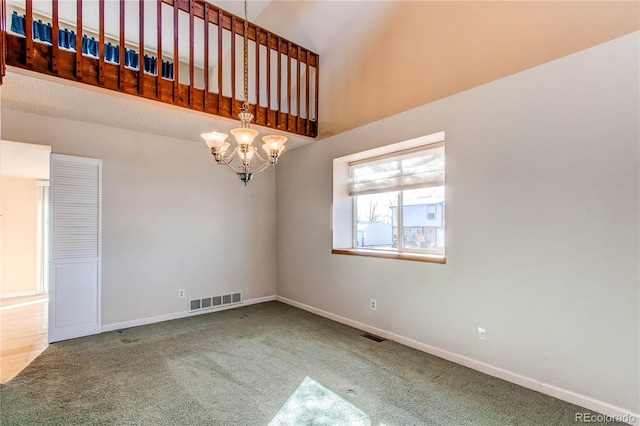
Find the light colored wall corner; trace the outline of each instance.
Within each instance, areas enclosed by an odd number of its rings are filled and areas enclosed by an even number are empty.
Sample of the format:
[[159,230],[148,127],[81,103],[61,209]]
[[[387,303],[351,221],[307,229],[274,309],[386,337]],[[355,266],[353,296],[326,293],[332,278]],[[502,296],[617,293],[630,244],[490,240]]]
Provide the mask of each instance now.
[[[264,171],[245,188],[236,176],[216,164],[202,141],[180,139],[30,113],[4,107],[2,113],[3,137],[16,141],[50,145],[55,153],[103,159],[103,203],[102,324],[112,324],[170,315],[186,311],[188,298],[242,291],[245,300],[266,297],[275,294],[276,235],[275,200],[275,174],[273,170]],[[93,93],[90,98],[99,104],[102,94]],[[178,299],[178,289],[186,289],[186,298]],[[5,85],[12,85],[12,74],[8,74]]]
[[1,253],[0,262],[2,264],[0,286],[0,294],[5,295],[35,293],[37,288],[37,181],[33,179],[8,177],[0,177],[0,201],[2,221],[1,244],[4,249]]
[[[637,32],[468,91],[338,135],[291,152],[278,165],[277,205],[278,233],[277,296],[380,330],[546,384],[548,390],[555,388],[634,413],[640,413],[640,263],[640,256],[639,77],[639,36]],[[443,265],[332,254],[332,163],[334,158],[440,131],[446,131],[447,178],[447,263]],[[476,325],[487,326],[488,341],[477,340]],[[369,298],[377,298],[377,311],[369,310]]]

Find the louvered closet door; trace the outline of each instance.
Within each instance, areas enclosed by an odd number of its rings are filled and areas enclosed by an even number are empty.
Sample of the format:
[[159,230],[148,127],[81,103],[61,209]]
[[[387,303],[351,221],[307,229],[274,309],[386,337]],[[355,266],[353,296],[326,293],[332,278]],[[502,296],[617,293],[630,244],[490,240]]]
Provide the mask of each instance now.
[[54,342],[98,333],[100,322],[101,231],[101,160],[51,154],[51,174],[50,193],[51,207],[50,298],[49,321],[49,341]]

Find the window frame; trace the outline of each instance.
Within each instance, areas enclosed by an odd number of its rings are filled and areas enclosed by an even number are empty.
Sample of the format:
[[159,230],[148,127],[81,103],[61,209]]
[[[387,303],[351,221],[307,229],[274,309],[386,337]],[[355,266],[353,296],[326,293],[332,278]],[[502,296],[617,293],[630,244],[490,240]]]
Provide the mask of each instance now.
[[[333,205],[332,226],[333,238],[332,253],[336,254],[360,256],[417,261],[442,264],[446,264],[446,254],[444,250],[436,250],[403,248],[399,250],[369,249],[357,246],[357,238],[356,195],[349,195],[349,164],[381,156],[391,156],[396,153],[412,149],[420,148],[429,149],[429,145],[444,145],[445,137],[445,131],[435,133],[413,139],[347,155],[333,160]],[[401,215],[399,215],[398,228],[398,245],[400,246],[400,233],[402,229]],[[403,208],[402,190],[398,190],[399,208]],[[443,209],[443,222],[446,223],[444,214],[447,211]]]

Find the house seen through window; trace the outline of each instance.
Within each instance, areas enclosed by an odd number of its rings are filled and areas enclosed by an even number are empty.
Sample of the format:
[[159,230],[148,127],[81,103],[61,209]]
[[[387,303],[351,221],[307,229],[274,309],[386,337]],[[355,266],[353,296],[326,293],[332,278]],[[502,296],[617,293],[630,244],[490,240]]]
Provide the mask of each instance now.
[[445,243],[445,198],[444,175],[444,143],[437,143],[429,145],[349,163],[350,186],[349,191],[354,201],[353,248],[359,249],[444,255]]

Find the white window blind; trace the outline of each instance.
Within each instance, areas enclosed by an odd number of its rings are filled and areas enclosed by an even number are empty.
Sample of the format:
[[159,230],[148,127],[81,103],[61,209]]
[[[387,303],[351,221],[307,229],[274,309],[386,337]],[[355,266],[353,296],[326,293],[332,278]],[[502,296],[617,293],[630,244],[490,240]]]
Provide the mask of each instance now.
[[425,146],[349,163],[350,182],[349,187],[349,196],[368,194],[404,190],[444,185],[445,174],[444,153],[444,143],[440,142]]

